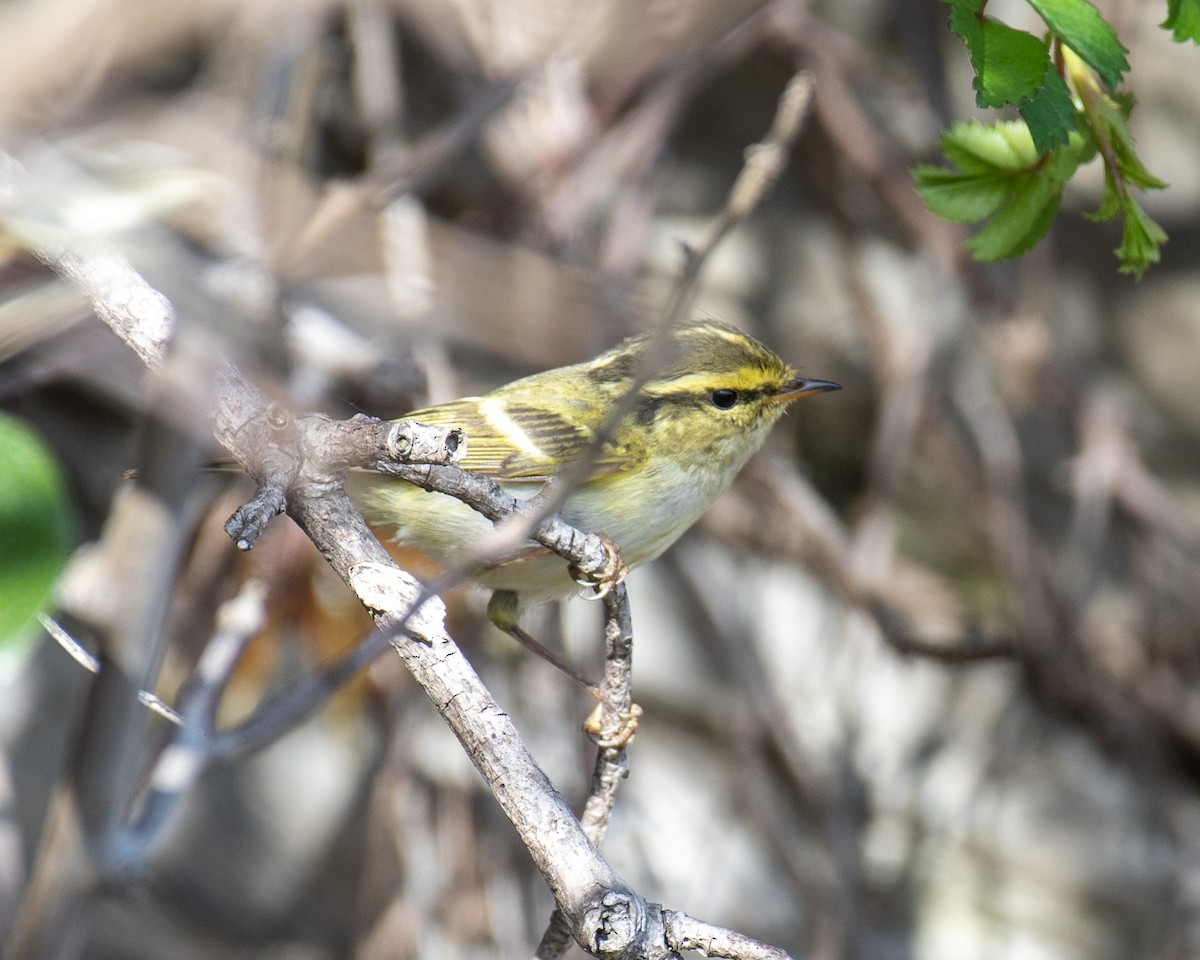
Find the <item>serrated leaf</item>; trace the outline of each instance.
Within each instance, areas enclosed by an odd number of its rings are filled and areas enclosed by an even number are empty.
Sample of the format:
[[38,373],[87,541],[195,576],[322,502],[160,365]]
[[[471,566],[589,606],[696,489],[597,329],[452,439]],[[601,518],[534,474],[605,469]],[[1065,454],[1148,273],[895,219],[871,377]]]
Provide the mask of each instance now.
[[950,28],[964,43],[974,59],[976,47],[982,47],[982,0],[945,0],[951,8],[949,22]]
[[0,646],[29,638],[32,619],[47,601],[53,584],[65,560],[71,540],[70,511],[64,484],[55,461],[45,446],[29,428],[14,418],[0,414]]
[[941,144],[948,158],[961,160],[956,171],[925,165],[914,170],[919,190],[931,210],[944,218],[959,222],[974,222],[992,216],[992,221],[966,243],[978,259],[997,260],[1023,253],[1043,235],[1058,208],[1063,182],[1071,176],[1082,159],[1094,152],[1091,142],[1076,131],[1069,135],[1068,143],[1040,156],[1024,123],[1010,122],[988,125],[972,122],[956,124],[943,134]]
[[[1089,0],[1028,0],[1048,24],[1058,57],[1052,62],[1047,42],[984,16],[985,0],[944,0],[951,6],[950,27],[967,45],[976,77],[977,102],[981,107],[1015,106],[1025,122],[1004,124],[958,124],[942,135],[941,148],[956,170],[924,166],[914,170],[917,186],[930,209],[948,220],[967,222],[991,218],[966,244],[978,260],[997,260],[1023,254],[1043,236],[1060,207],[1063,185],[1083,163],[1102,151],[1105,157],[1105,195],[1095,219],[1124,215],[1125,231],[1119,253],[1122,271],[1140,275],[1157,257],[1166,235],[1130,196],[1130,187],[1159,188],[1166,185],[1148,171],[1136,153],[1126,120],[1132,100],[1112,91],[1129,69],[1125,48]],[[1170,0],[1167,27],[1176,30],[1176,39],[1200,37],[1200,0]]]
[[1151,264],[1159,262],[1160,256],[1160,246],[1168,240],[1165,232],[1134,200],[1129,200],[1126,211],[1122,242],[1115,252],[1121,262],[1119,272],[1134,275],[1139,281]]
[[[1127,120],[1127,105],[1107,96],[1095,86],[1095,79],[1088,74],[1087,68],[1078,69],[1078,59],[1069,51],[1064,51],[1073,72],[1077,89],[1082,84],[1092,84],[1092,92],[1083,99],[1083,113],[1084,123],[1099,146],[1114,158],[1119,176],[1127,182],[1143,189],[1163,189],[1168,185],[1149,171],[1137,154]],[[1106,176],[1112,176],[1112,170],[1106,170]]]
[[1161,26],[1172,31],[1172,37],[1174,41],[1179,42],[1191,41],[1195,44],[1200,44],[1200,0],[1168,0],[1168,16]]
[[976,73],[974,84],[977,94],[977,104],[981,107],[1000,107],[1032,98],[1039,90],[1049,61],[1047,48],[1041,40],[1031,34],[1016,29],[990,18],[985,18],[981,21],[979,38],[974,47],[970,47],[971,61]]
[[1109,129],[1111,146],[1121,174],[1124,179],[1143,189],[1164,189],[1168,184],[1153,175],[1144,165],[1134,148],[1132,136],[1124,119],[1118,116],[1116,120],[1112,120],[1110,114]]
[[1086,0],[1027,0],[1054,33],[1096,71],[1107,86],[1113,88],[1119,85],[1122,77],[1129,67],[1125,49],[1111,26],[1105,21],[1096,8]]
[[1053,65],[1047,60],[1041,86],[1034,96],[1021,102],[1017,106],[1019,113],[1026,122],[1035,148],[1040,153],[1068,143],[1070,134],[1076,130],[1076,110],[1065,82]]
[[1038,154],[1026,124],[1014,121],[1007,121],[990,124],[969,121],[956,123],[942,134],[939,145],[946,157],[963,172],[984,173],[999,169],[1012,171],[1026,169],[1037,162]]
[[1061,182],[1037,173],[1030,173],[1015,179],[1010,197],[983,229],[964,244],[978,259],[990,262],[1017,256],[1031,248],[1045,233],[1057,212],[1063,189]]
[[1011,188],[1008,177],[1002,174],[964,174],[938,167],[924,165],[913,170],[918,189],[930,210],[937,215],[954,222],[973,223],[989,216],[1003,203]]
[[1121,197],[1112,178],[1106,172],[1103,196],[1099,207],[1095,212],[1083,214],[1087,219],[1100,222],[1108,221],[1114,218],[1121,210]]

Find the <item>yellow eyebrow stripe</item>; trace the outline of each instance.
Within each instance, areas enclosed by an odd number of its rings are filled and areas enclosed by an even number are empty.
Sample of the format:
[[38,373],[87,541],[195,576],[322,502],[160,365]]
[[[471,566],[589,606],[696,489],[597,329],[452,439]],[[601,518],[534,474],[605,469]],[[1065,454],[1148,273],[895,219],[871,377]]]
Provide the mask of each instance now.
[[699,372],[665,380],[649,382],[643,389],[643,393],[650,396],[659,396],[676,393],[697,393],[715,388],[732,385],[751,389],[775,378],[765,377],[763,371],[756,367],[743,367],[716,377],[710,372]]

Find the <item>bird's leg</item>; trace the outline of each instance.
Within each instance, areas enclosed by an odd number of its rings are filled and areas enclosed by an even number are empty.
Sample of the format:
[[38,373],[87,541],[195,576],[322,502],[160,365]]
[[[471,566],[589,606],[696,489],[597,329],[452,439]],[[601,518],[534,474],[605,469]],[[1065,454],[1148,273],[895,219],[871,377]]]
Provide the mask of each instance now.
[[[630,704],[628,712],[620,712],[615,709],[609,709],[599,691],[592,691],[601,702],[583,724],[583,728],[598,746],[604,749],[622,750],[635,735],[642,710],[637,704]],[[567,567],[573,580],[581,586],[590,590],[589,599],[601,600],[607,597],[615,587],[623,582],[628,574],[628,567],[622,560],[616,543],[604,533],[597,533],[604,553],[602,563],[597,567],[586,570],[573,563]],[[620,727],[614,730],[606,723],[614,714],[621,722]]]
[[[615,731],[605,728],[606,713],[603,694],[599,686],[585,677],[534,638],[519,625],[518,618],[520,611],[517,592],[496,589],[489,600],[487,614],[491,622],[531,651],[552,665],[599,701],[596,708],[583,723],[583,730],[603,749],[621,749],[635,736],[642,710],[638,705],[632,704],[629,713],[621,715],[622,725]],[[619,576],[624,577],[624,565],[613,571]]]
[[532,652],[552,665],[598,700],[602,698],[599,687],[534,638],[520,626],[517,620],[519,610],[517,601],[518,595],[514,591],[495,590],[490,598],[487,609],[487,617],[493,624],[516,640]]

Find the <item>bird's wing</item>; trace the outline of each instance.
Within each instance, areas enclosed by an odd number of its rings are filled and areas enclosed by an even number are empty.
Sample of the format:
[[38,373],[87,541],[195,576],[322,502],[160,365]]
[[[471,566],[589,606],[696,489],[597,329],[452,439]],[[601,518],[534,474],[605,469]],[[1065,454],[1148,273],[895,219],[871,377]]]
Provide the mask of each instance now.
[[[588,454],[595,435],[595,429],[585,421],[583,406],[561,397],[556,398],[558,409],[550,410],[491,395],[487,397],[469,397],[408,414],[406,418],[441,426],[457,426],[465,431],[467,438],[466,454],[458,464],[465,469],[498,479],[547,480],[565,464],[581,459]],[[586,480],[609,476],[637,466],[644,460],[647,451],[610,441],[598,450]]]

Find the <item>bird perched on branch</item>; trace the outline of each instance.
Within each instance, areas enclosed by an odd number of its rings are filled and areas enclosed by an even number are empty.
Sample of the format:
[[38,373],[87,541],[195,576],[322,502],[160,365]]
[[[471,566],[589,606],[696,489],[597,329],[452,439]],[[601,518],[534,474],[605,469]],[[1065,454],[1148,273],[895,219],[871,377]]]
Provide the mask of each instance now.
[[[531,375],[478,397],[468,397],[410,413],[406,419],[464,429],[468,444],[461,468],[492,478],[519,499],[531,497],[568,465],[587,458],[585,474],[561,506],[562,519],[584,532],[606,534],[616,545],[627,568],[653,560],[685,532],[729,485],[792,401],[807,395],[838,389],[838,383],[801,377],[765,345],[727,324],[707,320],[679,326],[665,333],[634,336],[592,360]],[[461,501],[378,473],[357,476],[350,492],[366,519],[398,540],[445,562],[486,535],[493,524]],[[580,588],[563,559],[531,541],[510,556],[474,573],[473,579],[493,590],[487,615],[495,625],[542,654],[546,652],[519,627],[519,616],[530,603],[569,595]]]

